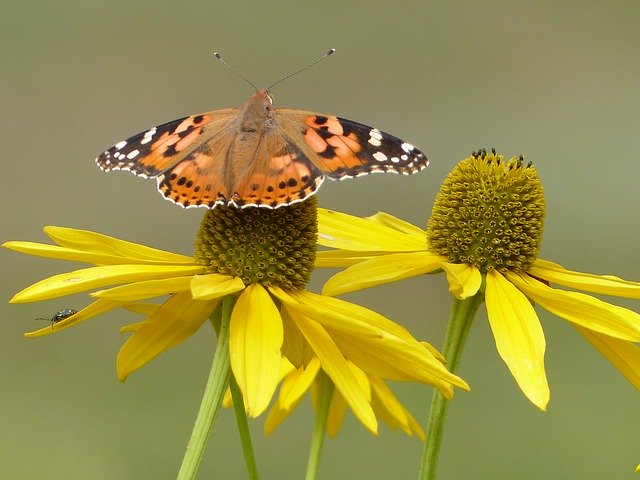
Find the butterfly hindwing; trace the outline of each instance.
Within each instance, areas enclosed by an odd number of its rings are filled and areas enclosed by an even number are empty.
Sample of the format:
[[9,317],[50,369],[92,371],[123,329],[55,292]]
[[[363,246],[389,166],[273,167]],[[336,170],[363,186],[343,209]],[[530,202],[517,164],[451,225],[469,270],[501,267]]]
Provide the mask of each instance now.
[[322,172],[308,157],[300,147],[279,128],[266,133],[259,147],[256,151],[250,169],[242,177],[231,200],[234,205],[243,207],[254,206],[261,206],[271,208],[276,208],[298,202],[314,194],[321,184],[324,178]]

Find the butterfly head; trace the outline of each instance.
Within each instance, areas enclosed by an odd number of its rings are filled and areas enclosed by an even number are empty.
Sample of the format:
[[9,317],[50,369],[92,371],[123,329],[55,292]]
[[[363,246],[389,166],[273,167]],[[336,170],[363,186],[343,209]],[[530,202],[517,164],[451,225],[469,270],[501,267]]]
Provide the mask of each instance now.
[[273,98],[270,92],[266,89],[258,89],[256,92],[246,104],[246,114],[260,118],[264,118],[269,117],[272,113]]

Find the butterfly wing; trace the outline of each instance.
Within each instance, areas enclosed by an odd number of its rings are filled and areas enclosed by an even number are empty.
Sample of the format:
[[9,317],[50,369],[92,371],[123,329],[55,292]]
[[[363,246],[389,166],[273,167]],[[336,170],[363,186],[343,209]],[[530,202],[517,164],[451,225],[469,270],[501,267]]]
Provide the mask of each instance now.
[[429,165],[428,159],[424,153],[411,144],[399,138],[364,124],[338,117],[294,110],[277,110],[282,120],[283,129],[293,142],[299,145],[305,154],[323,174],[334,180],[356,177],[377,172],[390,172],[408,175],[420,171]]
[[211,141],[215,142],[217,138],[224,138],[223,134],[237,113],[237,109],[225,109],[181,118],[152,128],[119,142],[101,154],[95,159],[96,163],[103,171],[108,172],[114,170],[125,170],[144,178],[152,178],[162,174],[175,166],[204,144]]

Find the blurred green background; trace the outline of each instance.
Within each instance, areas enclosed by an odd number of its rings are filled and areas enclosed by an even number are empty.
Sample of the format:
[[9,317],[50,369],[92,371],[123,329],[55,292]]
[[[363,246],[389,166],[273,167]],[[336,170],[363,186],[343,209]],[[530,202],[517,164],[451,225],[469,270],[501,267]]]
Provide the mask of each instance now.
[[[123,173],[102,174],[93,163],[95,155],[125,137],[182,115],[241,104],[253,91],[213,59],[216,50],[257,85],[265,85],[306,64],[333,46],[338,52],[315,68],[276,87],[275,104],[344,116],[384,129],[420,146],[431,158],[429,170],[414,176],[376,175],[340,183],[326,182],[320,191],[320,206],[364,215],[383,210],[423,226],[440,183],[456,162],[478,147],[495,147],[507,156],[523,154],[537,165],[546,190],[548,209],[542,256],[579,270],[639,279],[640,129],[640,5],[637,1],[459,2],[36,2],[3,1],[0,6],[1,123],[0,240],[45,240],[40,228],[49,224],[89,229],[178,252],[189,253],[203,210],[185,211],[160,198],[154,183]],[[207,327],[121,384],[115,377],[115,356],[124,339],[117,329],[134,318],[125,312],[112,313],[55,336],[26,340],[22,333],[44,326],[34,318],[51,315],[60,308],[85,306],[86,295],[35,304],[6,305],[12,293],[44,277],[78,267],[69,263],[29,257],[2,250],[1,254],[0,321],[3,360],[0,364],[0,477],[15,479],[169,479],[175,477],[199,403],[216,341]],[[439,479],[632,479],[640,456],[640,395],[563,321],[539,309],[547,340],[547,368],[552,394],[548,412],[542,413],[525,400],[497,355],[483,310],[476,321],[459,371],[473,391],[458,393],[449,415]],[[382,425],[379,437],[372,437],[349,415],[339,438],[326,442],[321,479],[415,478],[422,444]],[[450,301],[442,276],[431,276],[347,296],[408,326],[415,335],[440,346]],[[307,400],[273,436],[264,438],[261,419],[252,422],[258,464],[264,479],[302,479],[313,417]],[[224,410],[215,428],[199,478],[243,479],[245,471],[232,413]],[[410,385],[394,385],[403,401],[423,423],[432,389]],[[318,272],[309,288],[318,292],[328,272]],[[638,302],[618,301],[638,311]]]

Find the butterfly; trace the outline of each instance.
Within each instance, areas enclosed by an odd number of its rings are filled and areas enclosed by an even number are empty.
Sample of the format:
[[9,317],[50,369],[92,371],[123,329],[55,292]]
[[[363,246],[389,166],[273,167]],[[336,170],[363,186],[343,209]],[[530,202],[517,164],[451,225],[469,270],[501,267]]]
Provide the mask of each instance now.
[[77,311],[73,309],[67,309],[62,309],[55,313],[52,318],[50,318],[40,317],[35,320],[44,320],[51,321],[53,325],[53,323],[57,323],[77,313]]
[[227,108],[184,117],[152,128],[119,142],[98,156],[95,161],[103,171],[124,170],[144,178],[156,178],[158,191],[168,200],[185,208],[198,207],[214,208],[218,205],[277,208],[299,202],[316,193],[325,178],[341,180],[378,172],[390,172],[408,175],[424,169],[428,164],[426,155],[413,145],[370,126],[335,116],[306,111],[274,108],[272,95],[268,89],[257,89],[256,93],[239,108]]

